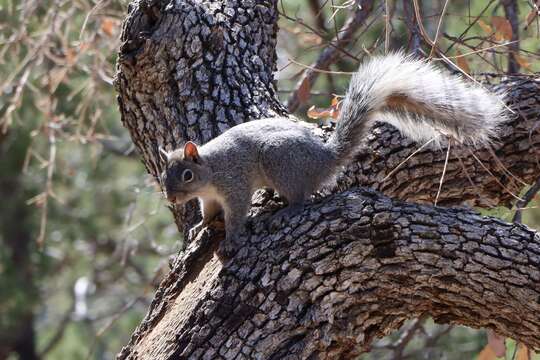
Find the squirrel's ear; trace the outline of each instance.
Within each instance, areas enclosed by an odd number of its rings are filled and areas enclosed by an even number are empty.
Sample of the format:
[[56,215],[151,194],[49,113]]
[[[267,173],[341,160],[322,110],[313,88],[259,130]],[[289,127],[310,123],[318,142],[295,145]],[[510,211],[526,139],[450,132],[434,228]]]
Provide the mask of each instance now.
[[190,141],[189,141],[185,144],[184,149],[184,158],[189,159],[195,161],[197,161],[199,157],[197,146],[196,144]]
[[167,164],[170,158],[170,153],[166,151],[163,147],[160,146],[159,149],[159,154],[161,159]]

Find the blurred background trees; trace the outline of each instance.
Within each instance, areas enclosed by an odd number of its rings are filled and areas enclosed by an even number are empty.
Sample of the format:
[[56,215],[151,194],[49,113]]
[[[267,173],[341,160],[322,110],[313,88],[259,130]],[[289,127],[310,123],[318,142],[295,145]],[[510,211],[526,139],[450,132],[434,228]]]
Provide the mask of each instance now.
[[[168,259],[182,248],[182,241],[161,193],[138,159],[126,130],[122,127],[112,85],[121,24],[128,11],[128,2],[124,0],[55,0],[33,1],[0,0],[0,359],[60,359],[111,358],[127,340],[145,312],[162,275],[168,271]],[[309,114],[316,117],[329,107],[334,94],[344,94],[351,72],[367,56],[401,48],[421,56],[430,56],[429,40],[435,40],[442,53],[432,53],[434,60],[451,69],[484,78],[492,74],[540,72],[540,32],[537,2],[532,0],[376,1],[284,0],[277,5],[281,14],[276,75],[280,96],[298,116],[314,122],[307,115],[311,105],[317,106]],[[434,325],[429,319],[412,320],[398,332],[374,344],[366,359],[444,358],[457,359],[491,356],[485,349],[487,337],[483,330]],[[524,212],[524,222],[536,228],[540,227],[540,213],[533,201]],[[492,213],[510,222],[515,211],[495,208]],[[508,339],[507,358],[515,357],[515,344]],[[422,27],[416,21],[415,12],[421,13]],[[505,342],[492,336],[491,345]]]

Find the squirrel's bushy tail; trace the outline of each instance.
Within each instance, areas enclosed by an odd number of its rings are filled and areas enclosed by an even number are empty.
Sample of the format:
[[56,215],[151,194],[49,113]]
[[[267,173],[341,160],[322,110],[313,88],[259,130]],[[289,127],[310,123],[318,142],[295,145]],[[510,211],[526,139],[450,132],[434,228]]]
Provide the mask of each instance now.
[[500,124],[506,120],[506,110],[502,97],[488,92],[477,84],[443,72],[427,62],[397,53],[386,56],[374,58],[361,65],[357,73],[352,77],[346,97],[342,105],[336,128],[328,143],[336,153],[339,159],[345,162],[353,156],[374,121],[384,121],[392,124],[413,140],[428,140],[446,134],[464,143],[475,145],[487,144],[495,135]]

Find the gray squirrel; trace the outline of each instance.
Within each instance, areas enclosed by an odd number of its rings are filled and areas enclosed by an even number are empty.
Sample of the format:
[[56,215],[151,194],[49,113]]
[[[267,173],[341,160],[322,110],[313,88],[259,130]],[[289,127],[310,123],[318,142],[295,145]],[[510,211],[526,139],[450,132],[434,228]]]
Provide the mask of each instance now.
[[495,135],[500,124],[506,121],[505,107],[502,97],[489,93],[480,86],[443,72],[427,62],[398,53],[380,57],[375,57],[361,65],[350,81],[349,89],[342,105],[335,130],[326,143],[307,126],[284,118],[272,118],[252,121],[235,126],[202,146],[187,142],[183,148],[169,153],[164,152],[167,164],[161,179],[169,202],[181,204],[193,198],[199,198],[203,220],[190,231],[191,235],[196,234],[222,210],[224,211],[226,238],[220,245],[220,253],[229,254],[239,247],[235,242],[243,227],[254,191],[260,188],[272,188],[286,199],[289,206],[279,214],[283,216],[299,210],[312,193],[335,180],[341,169],[352,160],[374,122],[383,121],[394,125],[413,140],[430,140],[444,134],[464,144],[479,145],[488,143]]

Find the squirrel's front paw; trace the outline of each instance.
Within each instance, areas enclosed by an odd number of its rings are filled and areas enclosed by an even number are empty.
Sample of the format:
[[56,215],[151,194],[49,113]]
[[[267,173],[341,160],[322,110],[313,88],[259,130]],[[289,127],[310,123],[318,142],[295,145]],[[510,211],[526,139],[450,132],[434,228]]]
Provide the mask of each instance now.
[[238,248],[235,240],[231,237],[227,237],[221,241],[218,248],[217,253],[220,257],[229,258],[231,258],[236,252]]

